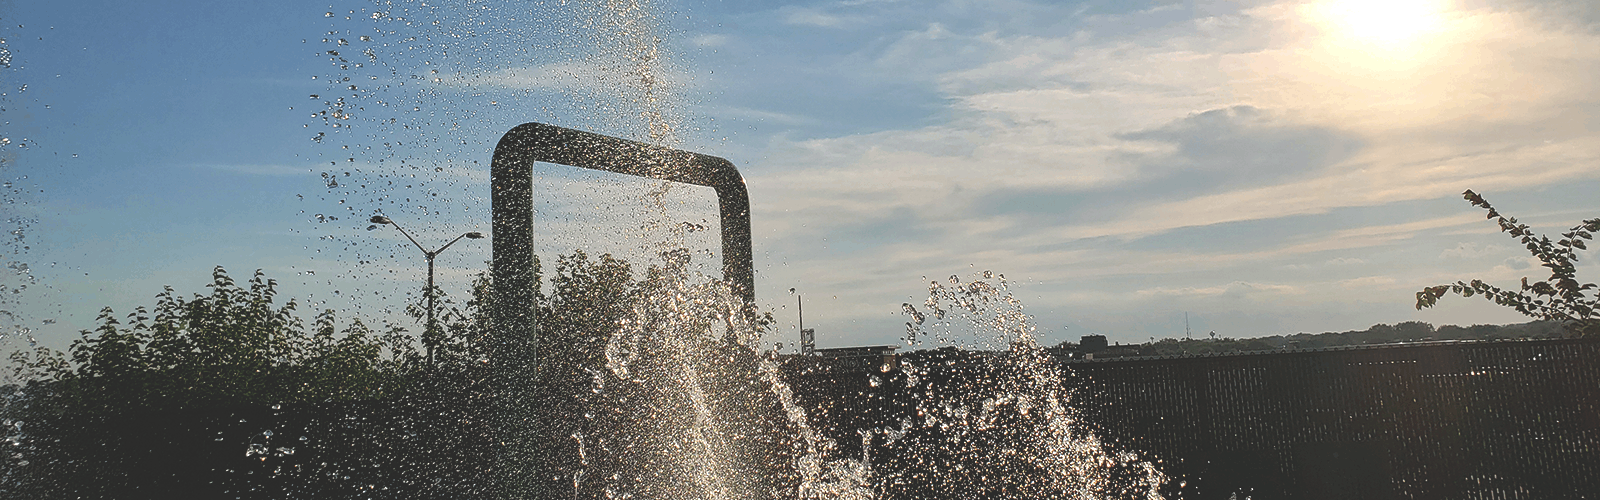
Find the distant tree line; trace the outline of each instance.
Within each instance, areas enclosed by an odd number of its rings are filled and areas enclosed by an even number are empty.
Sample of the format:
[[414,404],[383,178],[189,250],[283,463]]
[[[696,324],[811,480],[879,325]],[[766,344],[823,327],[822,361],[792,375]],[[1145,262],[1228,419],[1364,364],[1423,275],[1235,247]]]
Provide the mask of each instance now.
[[[1434,326],[1421,322],[1405,322],[1394,325],[1378,324],[1366,330],[1335,333],[1282,335],[1249,339],[1165,339],[1144,344],[1119,346],[1099,356],[1127,356],[1225,353],[1291,348],[1311,349],[1315,348],[1431,340],[1498,340],[1576,337],[1600,337],[1600,284],[1580,282],[1576,275],[1579,254],[1600,230],[1600,218],[1585,219],[1555,239],[1534,233],[1529,226],[1500,213],[1480,194],[1468,189],[1462,195],[1466,201],[1485,210],[1487,219],[1494,220],[1501,230],[1517,241],[1550,273],[1546,279],[1535,281],[1523,276],[1517,288],[1504,289],[1477,279],[1427,287],[1416,293],[1415,307],[1419,310],[1432,307],[1447,293],[1467,297],[1480,296],[1498,305],[1511,308],[1537,321],[1513,325]],[[1073,344],[1064,342],[1058,349],[1076,348]]]
[[[1315,334],[1302,333],[1251,338],[1180,339],[1168,338],[1146,343],[1114,346],[1098,358],[1110,355],[1136,356],[1195,355],[1274,350],[1287,348],[1306,349],[1429,341],[1462,340],[1522,340],[1562,338],[1568,335],[1560,323],[1552,321],[1535,321],[1521,324],[1493,325],[1481,324],[1469,326],[1446,325],[1435,328],[1431,323],[1412,321],[1395,324],[1377,324],[1367,329]],[[1058,348],[1076,349],[1076,343],[1064,342]]]

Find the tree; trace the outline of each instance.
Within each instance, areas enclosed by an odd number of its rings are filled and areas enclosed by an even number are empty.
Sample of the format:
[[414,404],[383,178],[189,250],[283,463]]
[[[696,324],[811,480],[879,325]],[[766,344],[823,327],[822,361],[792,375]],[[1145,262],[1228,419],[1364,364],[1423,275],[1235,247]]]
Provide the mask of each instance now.
[[292,300],[281,306],[275,305],[276,283],[257,271],[245,288],[240,286],[219,266],[214,268],[210,294],[184,298],[167,286],[152,308],[139,307],[120,321],[110,308],[101,309],[98,327],[73,342],[67,355],[44,348],[12,353],[15,375],[49,385],[33,391],[59,411],[70,413],[106,413],[145,409],[165,410],[236,405],[365,400],[383,397],[395,388],[394,379],[415,364],[415,351],[401,327],[391,327],[382,335],[355,318],[342,329],[332,309],[320,312],[309,330],[295,314],[297,303]]
[[[295,301],[277,302],[276,283],[259,272],[240,284],[219,267],[213,270],[209,293],[184,297],[168,286],[150,307],[139,307],[125,316],[103,308],[95,329],[84,331],[65,353],[45,348],[12,353],[13,371],[25,385],[7,387],[0,401],[0,441],[11,444],[0,458],[0,498],[212,498],[227,492],[250,491],[261,497],[366,498],[366,484],[382,483],[405,498],[445,498],[434,491],[471,481],[491,446],[471,417],[482,412],[458,392],[439,391],[423,370],[413,337],[397,326],[378,332],[359,319],[340,320],[331,309],[302,321]],[[392,453],[397,449],[421,449],[427,453]]]
[[1434,306],[1439,298],[1450,292],[1467,297],[1479,295],[1498,304],[1512,308],[1527,316],[1561,324],[1570,335],[1578,337],[1600,337],[1600,295],[1592,291],[1598,286],[1594,283],[1580,284],[1576,277],[1577,250],[1586,250],[1585,240],[1592,240],[1593,234],[1600,231],[1600,218],[1588,219],[1561,234],[1562,239],[1553,242],[1549,237],[1533,233],[1527,225],[1519,223],[1516,218],[1503,216],[1478,194],[1468,190],[1463,193],[1464,199],[1486,210],[1488,219],[1496,219],[1502,231],[1519,240],[1533,256],[1541,261],[1541,265],[1550,270],[1550,276],[1544,280],[1530,283],[1528,277],[1522,277],[1519,290],[1505,290],[1478,280],[1427,287],[1416,293],[1416,306],[1418,310]]
[[[138,492],[194,491],[182,496],[209,497],[223,491],[281,491],[285,497],[368,497],[367,484],[381,484],[396,498],[470,498],[495,487],[484,464],[497,452],[491,355],[493,295],[490,277],[480,274],[464,304],[446,302],[433,365],[423,363],[415,336],[394,325],[377,332],[359,319],[341,320],[330,310],[301,321],[294,301],[276,304],[276,284],[259,272],[247,283],[238,283],[216,267],[209,293],[185,298],[168,287],[153,305],[123,316],[103,309],[96,329],[85,331],[66,353],[44,348],[13,353],[13,371],[27,385],[0,389],[0,442],[21,443],[0,456],[0,498],[123,498]],[[772,321],[769,313],[744,326],[743,304],[719,282],[690,276],[687,250],[664,253],[667,263],[636,274],[627,261],[604,254],[595,259],[581,252],[558,257],[553,273],[544,274],[535,257],[536,299],[542,337],[539,422],[546,478],[600,470],[627,475],[659,475],[658,460],[658,448],[634,446],[678,431],[696,415],[681,391],[683,366],[692,365],[705,403],[717,415],[740,415],[756,429],[782,429],[787,422],[768,392],[760,390],[754,335]],[[789,449],[784,441],[733,438],[729,453],[759,457],[737,462],[762,466]],[[610,481],[598,476],[583,484],[596,495]],[[720,325],[741,335],[718,336]]]

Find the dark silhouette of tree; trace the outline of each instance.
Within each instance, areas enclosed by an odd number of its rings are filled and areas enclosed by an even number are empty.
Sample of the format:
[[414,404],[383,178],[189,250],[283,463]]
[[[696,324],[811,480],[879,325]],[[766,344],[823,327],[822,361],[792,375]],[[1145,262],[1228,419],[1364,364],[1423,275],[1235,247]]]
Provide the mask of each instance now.
[[1562,239],[1553,241],[1547,236],[1538,235],[1512,217],[1503,216],[1478,194],[1468,190],[1463,193],[1464,199],[1486,210],[1488,219],[1496,219],[1501,230],[1520,242],[1551,274],[1545,280],[1532,282],[1526,277],[1522,278],[1519,290],[1505,290],[1478,280],[1428,287],[1416,293],[1416,308],[1420,310],[1435,305],[1440,297],[1448,293],[1454,293],[1466,297],[1477,295],[1536,319],[1561,323],[1571,335],[1579,337],[1600,336],[1600,295],[1593,292],[1597,285],[1593,283],[1580,284],[1576,277],[1577,250],[1586,250],[1585,240],[1592,240],[1593,234],[1600,231],[1600,218],[1588,219],[1561,234]]
[[[121,317],[109,309],[65,353],[43,347],[11,353],[13,375],[25,384],[0,388],[0,442],[15,442],[14,453],[0,455],[0,497],[77,498],[209,497],[246,490],[283,497],[366,498],[368,485],[384,485],[389,498],[450,498],[488,496],[486,474],[495,449],[490,353],[494,296],[490,277],[480,273],[464,302],[445,301],[439,316],[442,332],[430,366],[417,351],[417,338],[400,325],[374,329],[359,318],[343,319],[326,309],[307,322],[297,316],[297,302],[277,303],[276,283],[258,271],[247,283],[237,283],[219,266],[207,293],[184,298],[168,286],[154,304]],[[605,254],[595,259],[580,251],[558,257],[554,271],[546,275],[535,257],[536,296],[541,332],[541,445],[549,459],[543,472],[572,489],[571,479],[584,468],[622,474],[660,474],[647,465],[649,451],[591,449],[580,458],[572,435],[614,435],[605,447],[655,436],[650,429],[684,417],[675,409],[651,408],[663,388],[679,382],[654,374],[686,359],[657,356],[666,345],[689,339],[696,363],[747,377],[704,386],[714,400],[774,409],[766,391],[750,391],[757,353],[750,345],[722,345],[735,339],[708,335],[746,309],[711,297],[720,283],[689,278],[687,251],[664,254],[668,263],[636,275],[628,262]],[[624,327],[637,335],[640,350],[632,355],[633,378],[617,376],[608,369],[607,342]],[[768,464],[788,450],[786,442],[762,442],[740,448],[752,464]],[[782,428],[783,416],[736,410],[728,415],[754,415],[756,429]],[[597,476],[583,487],[597,492],[606,479]],[[770,314],[755,318],[754,329],[770,323]],[[407,311],[420,319],[426,312],[411,306]],[[262,429],[293,437],[287,442]]]
[[[94,330],[84,331],[65,353],[44,348],[12,353],[13,370],[26,384],[0,391],[0,438],[13,445],[0,458],[0,498],[210,498],[252,491],[255,497],[357,498],[369,484],[381,483],[408,498],[442,498],[471,483],[489,447],[483,425],[474,421],[473,384],[456,372],[424,373],[412,336],[396,325],[377,332],[358,318],[342,321],[330,310],[321,311],[308,323],[296,315],[297,302],[277,303],[276,284],[258,271],[247,283],[237,283],[220,267],[214,270],[209,293],[183,297],[168,286],[150,307],[140,307],[124,317],[104,308]],[[426,453],[397,452],[425,448]]]
[[49,390],[35,391],[60,411],[99,413],[139,410],[167,410],[261,403],[291,403],[381,399],[396,389],[395,377],[415,366],[415,351],[401,327],[392,326],[380,333],[355,318],[340,330],[333,310],[319,312],[309,329],[295,314],[297,302],[275,305],[276,283],[258,272],[242,287],[220,267],[214,269],[210,294],[183,298],[169,286],[159,295],[153,308],[139,307],[120,321],[110,308],[103,309],[97,319],[100,325],[73,342],[67,355],[44,348],[13,353],[15,375],[48,382]]

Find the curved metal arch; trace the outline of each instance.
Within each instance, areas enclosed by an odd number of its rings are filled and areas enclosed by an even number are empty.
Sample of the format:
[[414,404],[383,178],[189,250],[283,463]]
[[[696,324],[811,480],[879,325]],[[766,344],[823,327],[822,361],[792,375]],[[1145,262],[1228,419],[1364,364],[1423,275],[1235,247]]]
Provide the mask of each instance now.
[[532,168],[537,161],[711,187],[717,193],[720,216],[724,278],[748,306],[754,304],[753,262],[748,193],[742,176],[731,162],[721,158],[539,123],[525,123],[507,132],[497,144],[491,166],[493,225],[493,250],[492,273],[497,307],[494,320],[500,332],[537,332],[537,320],[534,315]]
[[491,165],[493,252],[491,268],[493,299],[490,313],[493,332],[490,342],[494,368],[498,450],[491,474],[495,499],[544,498],[537,468],[540,456],[534,409],[539,403],[534,390],[539,382],[539,333],[536,312],[533,258],[533,167],[538,161],[711,187],[717,192],[720,213],[724,277],[749,313],[754,308],[754,281],[748,193],[739,171],[725,159],[539,123],[527,123],[511,129],[498,142]]

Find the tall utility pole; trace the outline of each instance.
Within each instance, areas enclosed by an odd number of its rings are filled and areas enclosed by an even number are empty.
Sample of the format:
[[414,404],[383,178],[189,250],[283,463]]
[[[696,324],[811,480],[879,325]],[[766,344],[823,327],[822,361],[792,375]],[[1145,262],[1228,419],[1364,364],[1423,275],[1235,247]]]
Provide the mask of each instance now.
[[404,235],[418,248],[423,252],[428,266],[428,275],[426,287],[424,291],[426,299],[426,324],[423,339],[426,351],[426,364],[431,369],[434,365],[434,347],[439,342],[441,334],[438,329],[435,319],[435,288],[434,283],[435,269],[434,262],[436,256],[462,238],[475,239],[480,239],[484,237],[480,232],[468,232],[457,237],[435,251],[429,251],[423,247],[397,224],[385,216],[378,215],[371,218],[370,222],[374,224],[390,225],[394,227]]
[[797,308],[799,316],[800,338],[800,346],[801,354],[809,356],[813,354],[815,349],[814,334],[814,330],[804,328],[803,319],[803,295],[797,294]]

